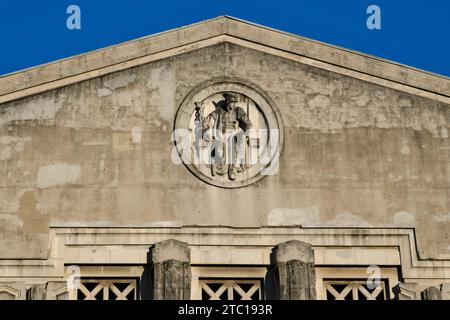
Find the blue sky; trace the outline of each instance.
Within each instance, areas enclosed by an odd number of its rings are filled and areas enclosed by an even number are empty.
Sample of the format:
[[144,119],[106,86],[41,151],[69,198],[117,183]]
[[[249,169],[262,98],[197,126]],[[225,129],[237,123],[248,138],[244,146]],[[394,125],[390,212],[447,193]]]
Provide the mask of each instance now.
[[[0,0],[0,74],[8,73],[96,49],[225,14],[317,40],[366,53],[444,75],[450,76],[450,0],[307,0],[188,0],[129,0],[125,1],[83,0],[28,0]],[[81,8],[81,30],[70,30],[66,27],[67,7],[73,3]],[[381,8],[381,30],[370,30],[366,27],[367,7],[374,4]]]

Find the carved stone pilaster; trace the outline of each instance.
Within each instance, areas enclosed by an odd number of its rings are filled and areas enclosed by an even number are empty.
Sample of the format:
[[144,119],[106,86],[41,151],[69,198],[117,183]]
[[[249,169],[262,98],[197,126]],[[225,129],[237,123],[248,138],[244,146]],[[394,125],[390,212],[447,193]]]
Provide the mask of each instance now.
[[30,287],[27,291],[27,300],[43,300],[45,299],[45,295],[46,289],[45,290],[46,285],[44,284],[37,284],[39,285],[34,285]]
[[422,291],[422,299],[425,300],[442,300],[442,297],[440,289],[436,287],[432,286]]
[[425,300],[450,300],[450,283],[443,283],[437,287],[432,286],[422,291],[422,299]]
[[25,300],[26,298],[26,292],[27,292],[25,283],[20,281],[18,282],[1,282],[0,285],[0,300]]
[[[50,281],[44,284],[40,284],[31,286],[27,291],[27,300],[69,300],[71,299],[69,290],[67,289],[67,285],[66,281]],[[76,297],[74,296],[71,298],[73,299]]]
[[67,287],[67,282],[65,281],[48,281],[46,285],[45,296],[45,300],[67,300],[74,299],[74,297],[70,297],[70,293]]
[[188,244],[175,240],[170,239],[155,244],[150,250],[151,262],[153,299],[158,300],[186,300],[190,299],[191,283],[190,254],[190,250]]
[[272,250],[272,264],[274,269],[276,293],[276,298],[283,300],[316,300],[314,254],[310,244],[294,240],[279,244]]
[[417,296],[416,292],[414,288],[415,284],[410,284],[398,283],[397,285],[392,288],[395,296],[394,300],[417,300]]
[[450,300],[450,283],[443,283],[441,286],[441,294],[442,300]]

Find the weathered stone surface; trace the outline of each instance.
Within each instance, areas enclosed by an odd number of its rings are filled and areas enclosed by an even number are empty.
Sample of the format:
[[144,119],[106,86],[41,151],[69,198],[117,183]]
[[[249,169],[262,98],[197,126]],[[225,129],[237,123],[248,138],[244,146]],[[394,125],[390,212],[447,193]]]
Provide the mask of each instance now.
[[45,300],[46,290],[46,284],[41,284],[37,285],[34,285],[30,287],[27,291],[27,300]]
[[45,292],[45,300],[69,300],[69,292],[67,288],[67,282],[65,281],[50,281],[46,283]]
[[155,300],[177,300],[190,299],[190,285],[191,279],[190,264],[186,262],[182,262],[174,260],[169,260],[161,263],[157,263],[154,265],[155,273],[155,294],[154,296]]
[[[441,240],[449,237],[447,193],[442,191],[448,188],[448,139],[444,133],[449,127],[449,105],[298,63],[245,47],[224,43],[72,85],[1,105],[3,118],[13,110],[20,110],[36,120],[7,120],[0,128],[0,147],[6,160],[0,162],[0,241],[0,255],[4,258],[45,258],[48,235],[42,232],[46,225],[150,226],[162,222],[176,222],[185,225],[227,225],[241,227],[257,227],[266,224],[316,226],[415,226],[417,231],[420,256],[433,257],[448,253],[449,244]],[[184,165],[172,162],[171,132],[177,109],[186,95],[203,82],[225,75],[231,78],[247,79],[266,93],[278,107],[284,124],[285,137],[277,174],[265,177],[253,185],[235,190],[226,190],[207,185],[191,174]],[[40,118],[32,113],[42,105],[53,105],[54,116]],[[113,88],[108,96],[98,96],[98,88],[106,88],[105,83]],[[410,107],[399,107],[397,100],[411,99]],[[124,86],[111,85],[111,81],[125,77]],[[45,178],[43,173],[53,173],[53,177]],[[356,99],[368,102],[363,107]]]
[[168,240],[157,243],[153,246],[152,253],[152,263],[160,263],[171,260],[174,260],[182,262],[190,262],[190,250],[188,244],[182,242],[177,240],[172,239],[168,239]]
[[425,300],[442,300],[442,294],[439,288],[437,287],[432,286],[422,291],[422,299]]
[[450,283],[443,283],[441,286],[441,292],[442,300],[450,300]]
[[[415,228],[417,249],[411,240],[411,252],[418,252],[418,261],[428,258],[435,261],[423,268],[417,264],[410,274],[419,279],[439,279],[448,274],[446,261],[450,256],[450,166],[448,130],[450,126],[449,80],[439,76],[226,18],[215,20],[40,67],[0,78],[0,121],[0,259],[42,260],[42,268],[29,265],[2,266],[0,275],[8,279],[20,275],[31,279],[42,276],[43,270],[53,279],[60,276],[45,259],[49,257],[49,226],[74,227],[108,227],[173,228],[183,226],[227,226],[252,229],[268,225],[273,226],[384,228]],[[285,134],[277,172],[242,188],[230,189],[211,186],[198,179],[184,165],[173,160],[172,130],[178,111],[184,100],[200,86],[240,80],[267,97],[279,111]],[[181,249],[174,258],[163,251],[154,255],[161,265],[154,270],[165,277],[165,267],[184,272],[189,259]],[[302,255],[290,252],[280,266],[281,273],[287,277],[303,270]],[[89,249],[81,255],[87,264],[96,259],[124,264],[125,256],[106,253]],[[224,261],[250,261],[254,257],[239,253]],[[391,238],[384,231],[377,244]],[[105,233],[97,239],[118,239]],[[168,295],[178,297],[183,294],[169,291]],[[367,230],[360,229],[362,240]],[[289,261],[290,253],[298,258]],[[195,235],[199,243],[205,238]],[[349,245],[360,245],[358,239]],[[142,243],[139,237],[132,244]],[[270,120],[273,114],[264,114]]]
[[393,291],[396,300],[417,300],[417,295],[415,290],[415,286],[414,284],[410,284],[398,283],[397,285],[393,287]]
[[309,244],[299,241],[294,240],[283,243],[277,245],[275,251],[274,249],[275,255],[275,260],[280,263],[281,262],[287,262],[292,260],[296,260],[301,261],[307,263],[314,263],[314,252]]
[[152,276],[151,280],[153,283],[152,290],[154,290],[153,295],[153,299],[158,300],[177,300],[190,299],[191,281],[190,258],[190,250],[188,244],[171,239],[154,244],[151,250],[151,262]]
[[273,263],[275,270],[276,287],[278,292],[277,297],[282,300],[316,300],[316,293],[315,282],[316,284],[314,261],[314,252],[309,244],[299,241],[289,241],[278,245],[273,249]]
[[25,300],[26,298],[26,294],[27,290],[26,287],[25,282],[21,281],[16,281],[18,282],[0,282],[0,300]]

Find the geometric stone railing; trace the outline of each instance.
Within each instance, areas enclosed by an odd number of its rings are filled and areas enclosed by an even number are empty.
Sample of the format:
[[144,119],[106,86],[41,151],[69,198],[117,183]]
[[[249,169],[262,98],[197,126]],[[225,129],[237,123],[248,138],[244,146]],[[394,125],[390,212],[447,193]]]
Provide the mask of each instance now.
[[325,289],[327,293],[327,300],[386,300],[386,290],[384,282],[380,281],[374,288],[369,288],[367,281],[361,280],[348,280],[328,281],[324,281]]
[[229,279],[225,280],[221,279],[210,279],[206,280],[199,280],[202,291],[202,299],[205,300],[261,300],[262,296],[261,285],[262,279]]
[[125,279],[110,280],[106,280],[92,279],[88,280],[84,279],[81,279],[77,293],[76,299],[79,300],[137,300],[137,294],[136,279],[123,280]]

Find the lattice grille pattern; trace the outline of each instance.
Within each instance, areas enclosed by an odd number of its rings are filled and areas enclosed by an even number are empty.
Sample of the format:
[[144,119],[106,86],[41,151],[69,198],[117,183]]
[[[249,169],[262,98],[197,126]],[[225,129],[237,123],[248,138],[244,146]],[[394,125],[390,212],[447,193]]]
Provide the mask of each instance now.
[[369,288],[366,281],[344,280],[340,280],[338,281],[324,281],[324,285],[327,295],[327,300],[386,300],[386,290],[385,283],[381,281],[373,288]]
[[262,281],[261,279],[247,280],[234,279],[232,280],[217,280],[200,280],[200,284],[202,292],[202,300],[261,300],[262,298],[261,285]]
[[81,279],[81,282],[77,291],[77,300],[137,300],[137,288],[135,279],[124,279],[118,280],[114,279],[110,280],[88,279]]

